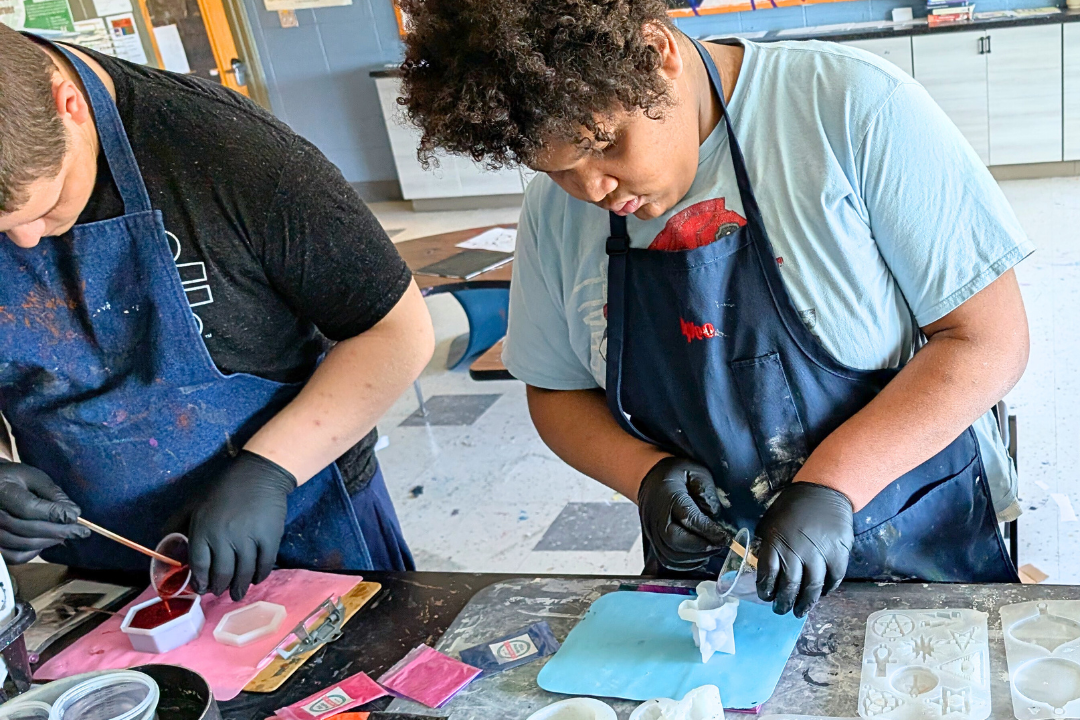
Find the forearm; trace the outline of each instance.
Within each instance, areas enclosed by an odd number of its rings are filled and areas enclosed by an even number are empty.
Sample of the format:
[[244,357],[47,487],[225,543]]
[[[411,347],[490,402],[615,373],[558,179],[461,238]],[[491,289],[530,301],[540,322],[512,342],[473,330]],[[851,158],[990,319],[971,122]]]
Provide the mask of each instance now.
[[1026,364],[1028,349],[1027,324],[1015,279],[1011,271],[967,302],[952,321],[949,316],[928,328],[929,341],[873,401],[833,432],[813,452],[794,480],[812,482],[837,489],[848,496],[857,512],[892,481],[936,455],[997,402],[1016,384]]
[[567,464],[636,502],[641,481],[652,467],[661,459],[670,456],[655,446],[632,437],[621,428],[610,414],[603,392],[598,390],[554,391],[528,386],[527,391],[530,412],[535,426],[544,442]]
[[372,430],[378,420],[420,374],[433,353],[434,339],[430,318],[419,289],[413,284],[391,312],[379,323],[361,335],[339,343],[332,349],[297,397],[253,436],[244,448],[267,458],[291,472],[301,485],[338,458]]

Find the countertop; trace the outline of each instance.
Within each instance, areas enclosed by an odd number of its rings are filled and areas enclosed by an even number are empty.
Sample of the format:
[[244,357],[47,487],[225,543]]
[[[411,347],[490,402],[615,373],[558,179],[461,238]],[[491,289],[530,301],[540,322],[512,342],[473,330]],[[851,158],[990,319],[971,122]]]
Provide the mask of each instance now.
[[[743,37],[754,42],[773,42],[787,40],[817,40],[838,42],[972,31],[989,31],[1001,28],[1068,23],[1080,21],[1080,10],[1064,10],[1058,14],[974,19],[968,22],[930,28],[923,17],[903,24],[890,21],[851,23],[847,24],[774,30],[763,33],[735,33],[728,35],[712,35],[702,39],[716,40],[728,37]],[[397,65],[388,65],[370,71],[370,76],[376,78],[401,76]]]

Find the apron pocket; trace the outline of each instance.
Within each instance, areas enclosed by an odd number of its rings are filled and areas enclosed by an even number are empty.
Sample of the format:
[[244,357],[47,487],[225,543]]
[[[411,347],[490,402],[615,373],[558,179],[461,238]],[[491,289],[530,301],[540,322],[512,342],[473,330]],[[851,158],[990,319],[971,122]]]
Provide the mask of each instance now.
[[932,582],[964,582],[995,581],[1007,566],[996,524],[988,521],[992,511],[981,464],[977,456],[959,473],[935,483],[930,483],[913,495],[900,512],[855,535],[847,577],[851,579],[899,581],[915,579]]
[[796,409],[786,374],[779,354],[775,352],[751,359],[732,361],[729,365],[735,379],[744,413],[764,471],[764,477],[754,479],[751,490],[758,502],[766,503],[777,490],[790,483],[809,455],[803,424]]

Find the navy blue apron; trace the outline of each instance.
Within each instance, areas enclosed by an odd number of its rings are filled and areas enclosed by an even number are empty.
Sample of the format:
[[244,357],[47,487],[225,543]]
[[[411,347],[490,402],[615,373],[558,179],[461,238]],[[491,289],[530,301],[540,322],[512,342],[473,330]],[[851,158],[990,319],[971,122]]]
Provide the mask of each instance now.
[[[228,461],[254,433],[298,394],[301,384],[284,385],[246,374],[223,375],[213,362],[203,342],[176,269],[160,211],[154,211],[114,102],[99,78],[82,60],[63,50],[81,78],[92,107],[102,149],[126,209],[122,217],[76,226],[62,237],[46,238],[34,249],[21,249],[0,233],[0,406],[12,427],[22,461],[49,474],[81,508],[85,517],[153,548],[168,530],[185,531],[189,512]],[[332,464],[289,496],[286,528],[278,558],[280,566],[319,569],[377,570],[354,507],[387,507],[380,474],[364,492],[378,497],[350,499],[337,466]],[[84,568],[140,570],[148,566],[145,557],[95,535],[44,551],[46,560]],[[401,537],[391,506],[389,516],[377,519],[394,530],[381,536]],[[409,556],[403,545],[393,556]]]
[[[607,399],[613,416],[627,432],[679,456],[701,462],[712,471],[725,506],[720,521],[730,528],[754,528],[769,504],[793,478],[811,452],[828,435],[875,397],[898,370],[864,371],[846,367],[833,358],[806,327],[785,288],[726,108],[716,66],[705,48],[695,42],[721,103],[735,173],[747,224],[699,248],[675,252],[630,248],[626,218],[611,213],[608,282]],[[847,577],[853,579],[959,582],[1014,582],[1018,579],[1001,538],[974,431],[969,427],[943,451],[889,485],[855,516],[855,540]],[[647,570],[658,565],[647,548]],[[718,572],[719,557],[707,569]]]

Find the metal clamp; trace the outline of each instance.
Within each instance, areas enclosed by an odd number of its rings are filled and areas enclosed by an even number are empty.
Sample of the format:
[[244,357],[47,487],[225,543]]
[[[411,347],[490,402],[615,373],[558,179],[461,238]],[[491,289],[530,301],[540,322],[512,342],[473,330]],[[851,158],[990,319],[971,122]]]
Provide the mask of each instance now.
[[[312,613],[300,623],[296,627],[286,638],[297,637],[297,642],[288,648],[278,647],[275,652],[283,659],[288,660],[296,656],[312,652],[327,644],[340,638],[346,617],[346,611],[342,602],[331,597],[326,600]],[[325,619],[313,629],[308,630],[308,624],[324,613],[326,614]]]

